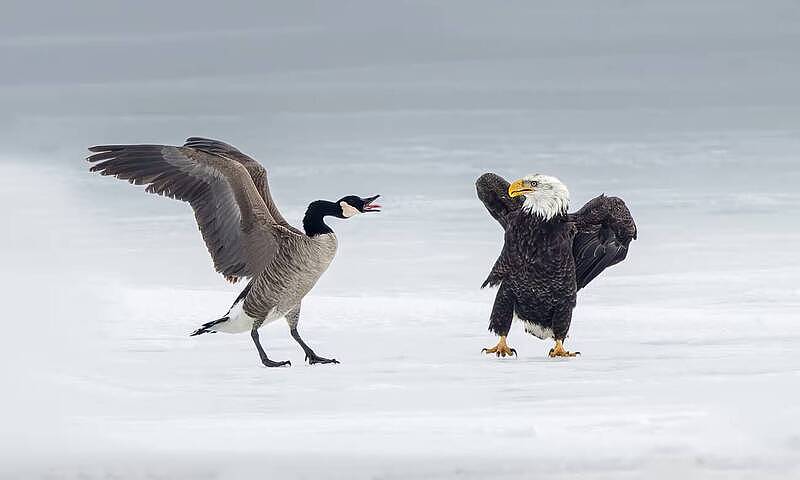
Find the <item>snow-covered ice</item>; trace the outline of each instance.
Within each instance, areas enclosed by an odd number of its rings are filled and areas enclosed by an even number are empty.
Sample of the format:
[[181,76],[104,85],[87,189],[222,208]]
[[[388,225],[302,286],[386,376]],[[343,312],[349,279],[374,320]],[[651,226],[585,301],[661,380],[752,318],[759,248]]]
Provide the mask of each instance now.
[[[65,477],[85,475],[179,478],[243,478],[253,474],[291,478],[526,478],[537,476],[604,478],[699,476],[710,478],[786,478],[800,467],[799,353],[798,228],[789,218],[798,194],[790,185],[800,173],[785,154],[800,146],[792,135],[718,137],[712,146],[686,136],[650,142],[604,142],[569,145],[541,141],[541,160],[503,158],[496,169],[510,177],[531,170],[556,172],[569,184],[578,203],[603,190],[626,198],[642,231],[627,261],[602,275],[580,295],[568,345],[583,354],[574,360],[546,359],[547,345],[515,326],[509,340],[521,355],[513,360],[481,356],[480,349],[495,342],[485,328],[494,292],[477,289],[500,247],[501,231],[474,197],[472,180],[492,163],[477,154],[463,154],[460,168],[428,174],[429,151],[440,151],[435,138],[398,149],[407,159],[406,168],[373,166],[363,182],[349,179],[327,187],[325,178],[311,179],[289,202],[284,192],[307,174],[277,167],[273,176],[277,199],[291,218],[300,216],[302,196],[382,192],[384,213],[336,222],[341,254],[304,305],[301,329],[320,354],[336,356],[342,365],[308,367],[283,323],[266,326],[261,337],[272,358],[292,360],[291,369],[263,369],[247,335],[186,336],[199,324],[224,312],[238,291],[215,277],[187,206],[141,194],[126,184],[83,174],[83,164],[43,168],[9,163],[3,183],[4,205],[32,192],[35,178],[45,178],[44,190],[61,201],[36,200],[11,212],[12,221],[30,226],[46,222],[56,236],[18,235],[5,243],[20,254],[9,256],[3,291],[15,292],[6,305],[3,370],[6,377],[2,470]],[[634,159],[629,167],[602,186],[580,158]],[[704,152],[719,159],[717,165],[691,166]],[[671,156],[671,162],[646,161]]]

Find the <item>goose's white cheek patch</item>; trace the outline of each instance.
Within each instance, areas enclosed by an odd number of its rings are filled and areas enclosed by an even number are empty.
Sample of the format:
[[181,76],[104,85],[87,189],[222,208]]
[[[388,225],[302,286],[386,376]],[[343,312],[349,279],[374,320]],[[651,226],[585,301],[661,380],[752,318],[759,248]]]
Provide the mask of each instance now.
[[343,201],[339,203],[342,209],[343,215],[345,218],[349,218],[359,213],[360,213],[359,210],[354,207]]

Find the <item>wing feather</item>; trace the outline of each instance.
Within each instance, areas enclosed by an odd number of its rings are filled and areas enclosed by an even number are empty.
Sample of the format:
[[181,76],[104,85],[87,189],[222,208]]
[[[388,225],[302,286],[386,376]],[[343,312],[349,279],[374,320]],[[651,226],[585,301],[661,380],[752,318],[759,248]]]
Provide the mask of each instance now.
[[145,191],[188,202],[193,208],[198,226],[218,272],[227,277],[251,277],[263,271],[271,260],[287,230],[277,228],[276,222],[245,166],[227,157],[194,148],[159,145],[99,145],[88,149],[94,153],[87,158],[92,164],[91,171],[125,180],[137,185],[146,185]]
[[261,195],[275,223],[280,224],[298,234],[303,234],[287,222],[280,212],[271,195],[268,182],[268,177],[266,169],[257,161],[251,157],[245,154],[238,149],[222,141],[201,137],[189,137],[183,146],[192,148],[232,159],[244,166],[250,174],[257,189]]
[[522,206],[524,201],[521,197],[511,198],[508,193],[509,182],[500,176],[494,173],[485,173],[479,177],[476,183],[476,188],[478,197],[483,203],[492,217],[496,219],[505,230],[507,227],[510,214],[519,210]]
[[569,215],[570,222],[574,222],[576,229],[576,234],[573,241],[573,254],[576,265],[577,289],[583,288],[607,268],[621,262],[626,258],[630,242],[637,238],[637,230],[633,218],[624,202],[616,197],[608,197],[602,195],[591,200],[577,212]]

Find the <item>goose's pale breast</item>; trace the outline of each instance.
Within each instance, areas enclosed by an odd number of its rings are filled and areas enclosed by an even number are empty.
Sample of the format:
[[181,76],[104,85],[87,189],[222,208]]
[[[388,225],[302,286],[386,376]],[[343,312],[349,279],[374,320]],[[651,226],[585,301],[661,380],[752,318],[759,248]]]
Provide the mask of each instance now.
[[267,318],[268,320],[281,317],[297,305],[312,288],[327,269],[334,257],[337,249],[337,239],[333,233],[309,237],[304,235],[293,237],[281,246],[270,264],[262,274],[256,278],[250,293],[244,303],[244,310],[251,316],[261,319]]

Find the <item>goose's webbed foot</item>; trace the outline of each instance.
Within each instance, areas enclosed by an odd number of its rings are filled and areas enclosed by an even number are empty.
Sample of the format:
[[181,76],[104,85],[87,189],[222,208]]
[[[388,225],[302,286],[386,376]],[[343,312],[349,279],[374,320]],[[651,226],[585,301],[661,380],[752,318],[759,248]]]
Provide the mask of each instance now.
[[266,367],[276,367],[291,366],[291,362],[287,360],[288,361],[274,361],[268,358],[264,357],[261,360],[263,365]]
[[306,352],[305,361],[306,359],[310,365],[319,364],[339,364],[340,362],[335,359],[330,359],[319,356],[315,353],[310,350]]
[[291,361],[274,361],[268,358],[262,346],[261,346],[258,332],[255,327],[251,332],[251,336],[253,340],[259,354],[262,364],[266,367],[276,367],[291,366]]
[[295,326],[290,331],[291,336],[296,340],[303,350],[305,354],[305,358],[309,363],[310,365],[319,364],[337,364],[341,363],[338,360],[325,358],[318,355],[306,344],[300,336]]

